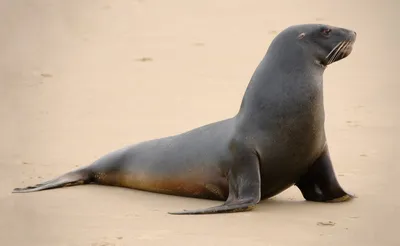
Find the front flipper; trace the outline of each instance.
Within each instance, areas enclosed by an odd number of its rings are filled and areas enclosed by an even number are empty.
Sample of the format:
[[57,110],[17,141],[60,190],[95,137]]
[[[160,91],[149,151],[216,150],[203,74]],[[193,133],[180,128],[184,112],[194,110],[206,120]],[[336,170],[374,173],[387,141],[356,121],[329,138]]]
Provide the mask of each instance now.
[[231,169],[228,175],[229,189],[229,196],[226,202],[222,205],[205,209],[191,210],[186,210],[179,212],[169,212],[169,214],[178,215],[210,214],[218,213],[241,212],[251,210],[260,201],[261,193],[261,184],[259,160],[258,155],[252,150],[234,148],[237,156]]
[[349,194],[345,192],[338,182],[335,174],[329,154],[327,146],[322,154],[312,165],[309,170],[296,184],[302,193],[304,198],[309,201],[322,202],[342,202],[350,200],[356,196]]

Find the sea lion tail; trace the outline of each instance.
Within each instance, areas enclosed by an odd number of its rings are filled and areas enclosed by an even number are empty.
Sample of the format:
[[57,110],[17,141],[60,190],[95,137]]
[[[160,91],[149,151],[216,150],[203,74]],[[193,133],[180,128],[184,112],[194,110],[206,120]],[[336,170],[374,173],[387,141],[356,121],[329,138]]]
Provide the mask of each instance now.
[[94,177],[93,173],[88,167],[84,167],[67,173],[56,178],[33,186],[29,186],[24,188],[15,188],[11,193],[26,193],[40,191],[44,190],[64,187],[71,186],[80,185],[90,183],[93,181]]

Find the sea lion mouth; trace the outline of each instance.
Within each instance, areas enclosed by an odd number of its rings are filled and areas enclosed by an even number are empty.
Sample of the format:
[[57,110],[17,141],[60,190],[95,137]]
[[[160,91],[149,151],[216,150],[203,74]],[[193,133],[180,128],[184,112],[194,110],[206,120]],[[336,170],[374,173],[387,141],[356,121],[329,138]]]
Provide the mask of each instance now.
[[340,42],[329,52],[329,53],[323,60],[322,62],[321,62],[323,66],[327,66],[331,64],[336,61],[337,61],[346,57],[351,53],[354,41],[350,40],[345,40]]

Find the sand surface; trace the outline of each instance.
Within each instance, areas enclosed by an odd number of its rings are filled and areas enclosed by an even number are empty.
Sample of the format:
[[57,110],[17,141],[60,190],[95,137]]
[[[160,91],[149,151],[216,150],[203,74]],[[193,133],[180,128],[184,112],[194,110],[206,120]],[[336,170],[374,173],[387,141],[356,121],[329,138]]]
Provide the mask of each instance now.
[[[20,1],[5,0],[0,2],[0,183],[0,246],[20,246],[203,245],[240,245],[244,246],[317,245],[399,245],[400,202],[399,189],[400,128],[399,31],[398,13],[400,9],[400,1],[289,0],[271,1],[249,1],[119,0]],[[252,212],[201,216],[171,216],[168,211],[208,207],[220,203],[211,201],[176,197],[118,188],[90,185],[26,194],[10,194],[13,188],[38,183],[90,162],[110,151],[132,143],[175,134],[234,115],[237,111],[249,79],[275,34],[291,24],[317,22],[346,27],[357,31],[358,38],[351,56],[331,66],[325,73],[325,89],[326,127],[334,165],[340,182],[347,190],[360,197],[349,204],[320,204],[305,202],[298,190],[294,187],[261,204]],[[319,225],[331,221],[334,225]]]

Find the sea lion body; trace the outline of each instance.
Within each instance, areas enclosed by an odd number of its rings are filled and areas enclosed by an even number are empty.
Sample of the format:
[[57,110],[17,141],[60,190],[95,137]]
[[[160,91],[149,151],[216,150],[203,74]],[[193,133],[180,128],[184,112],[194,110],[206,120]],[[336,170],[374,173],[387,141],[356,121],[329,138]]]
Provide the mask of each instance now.
[[225,120],[197,128],[179,135],[145,141],[113,152],[100,159],[88,168],[95,173],[103,173],[102,177],[94,175],[94,183],[127,187],[137,189],[167,194],[216,200],[226,200],[228,193],[228,187],[226,177],[232,158],[228,147],[230,138],[234,131],[233,120]]
[[244,95],[239,112],[234,117],[206,125],[178,135],[138,143],[110,153],[90,165],[63,175],[58,178],[30,187],[14,189],[15,193],[30,192],[85,183],[92,183],[125,187],[167,194],[226,201],[223,205],[206,209],[179,212],[170,214],[198,214],[243,211],[251,209],[261,200],[271,197],[294,185],[299,188],[306,200],[322,202],[349,200],[352,196],[345,192],[337,182],[329,155],[324,127],[323,86],[323,73],[327,65],[349,56],[356,35],[353,31],[325,25],[307,24],[289,27],[280,33],[272,42],[266,54],[254,73]]

